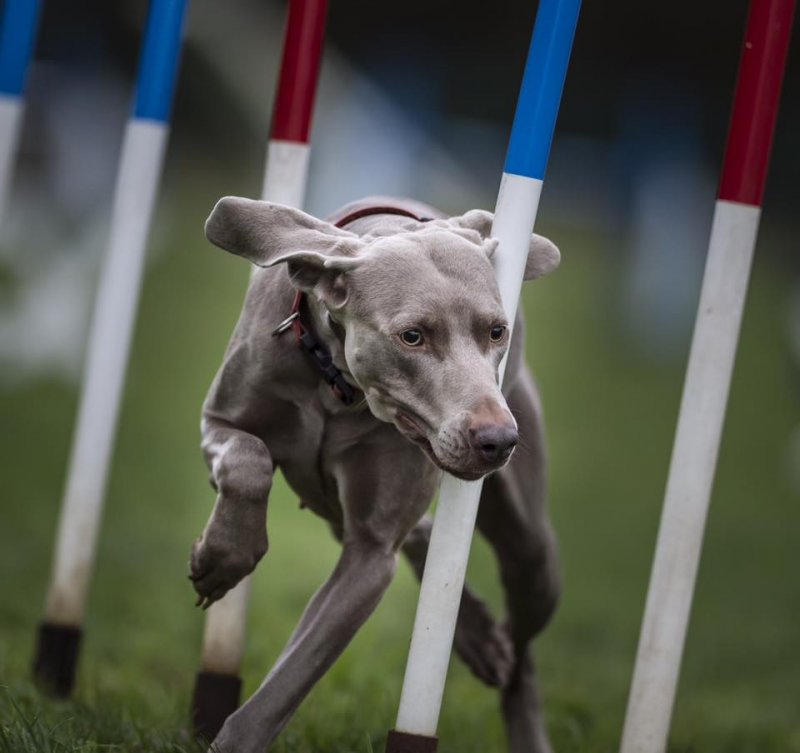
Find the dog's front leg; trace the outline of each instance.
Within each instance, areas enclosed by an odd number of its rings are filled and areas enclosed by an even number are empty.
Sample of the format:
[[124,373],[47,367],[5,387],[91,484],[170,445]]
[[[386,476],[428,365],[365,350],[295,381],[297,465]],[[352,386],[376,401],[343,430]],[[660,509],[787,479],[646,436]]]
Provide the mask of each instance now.
[[434,493],[440,474],[417,447],[399,438],[394,427],[381,425],[356,444],[347,447],[330,461],[336,480],[344,515],[343,548],[341,556],[330,578],[312,599],[288,644],[258,691],[226,721],[212,748],[220,753],[264,753],[313,686],[335,661],[374,609],[391,581],[396,565],[397,553],[407,534],[422,516]]
[[203,451],[210,471],[212,484],[218,492],[217,501],[203,533],[193,546],[190,561],[190,574],[201,603],[206,607],[220,598],[251,571],[268,549],[266,522],[267,497],[272,483],[273,465],[267,446],[258,437],[215,420],[205,418],[203,422]]
[[396,552],[373,543],[350,542],[345,544],[341,557],[331,577],[309,604],[302,631],[297,631],[258,691],[226,721],[212,748],[220,753],[264,753],[312,687],[331,666],[375,608],[392,579],[396,564]]

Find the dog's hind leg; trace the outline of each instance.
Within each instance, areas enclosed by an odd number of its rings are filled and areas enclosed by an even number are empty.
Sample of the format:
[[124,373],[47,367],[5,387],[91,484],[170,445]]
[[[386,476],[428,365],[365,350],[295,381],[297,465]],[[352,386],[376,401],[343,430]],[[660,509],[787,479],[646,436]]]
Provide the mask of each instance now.
[[509,614],[508,629],[514,646],[515,664],[509,681],[502,691],[502,709],[511,753],[549,753],[550,749],[542,717],[541,705],[536,685],[534,665],[530,652],[530,642],[545,626],[554,612],[560,589],[556,545],[546,512],[546,463],[541,413],[536,389],[528,370],[522,369],[508,397],[508,404],[518,423],[521,442],[508,464],[496,474],[486,479],[477,521],[479,529],[492,546],[498,559]]
[[[494,618],[488,606],[465,584],[462,594],[454,640],[454,647],[458,655],[477,677],[488,685],[502,687],[510,680],[513,664],[514,652],[508,633]],[[403,545],[403,552],[418,578],[422,577],[431,534],[432,520],[426,515],[410,533]]]

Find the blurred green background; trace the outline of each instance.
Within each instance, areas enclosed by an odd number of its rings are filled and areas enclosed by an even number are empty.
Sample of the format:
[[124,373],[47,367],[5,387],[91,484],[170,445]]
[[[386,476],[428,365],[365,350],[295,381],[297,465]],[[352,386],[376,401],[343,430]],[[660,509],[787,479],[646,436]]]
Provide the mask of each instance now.
[[[0,454],[4,479],[0,496],[0,751],[75,750],[177,751],[191,746],[183,731],[199,654],[203,619],[185,577],[190,546],[214,504],[199,447],[199,408],[237,318],[247,277],[247,266],[205,242],[201,226],[216,198],[226,193],[257,195],[264,139],[252,127],[268,110],[268,96],[249,115],[233,108],[220,115],[198,108],[196,82],[204,80],[198,34],[184,61],[189,93],[180,96],[140,308],[93,583],[76,701],[65,704],[44,701],[27,685],[37,623],[41,615],[78,392],[75,368],[83,348],[82,334],[57,361],[34,367],[9,346],[0,365]],[[635,299],[651,295],[635,271],[636,248],[655,238],[653,224],[680,239],[673,252],[681,265],[684,221],[698,222],[687,209],[651,220],[637,202],[652,184],[644,180],[638,191],[609,181],[582,182],[609,155],[566,129],[559,134],[538,228],[562,247],[563,265],[554,276],[525,287],[529,358],[543,391],[551,456],[551,509],[561,548],[566,590],[556,618],[536,645],[549,728],[559,752],[612,752],[618,745],[673,435],[704,244],[691,249],[684,271],[659,293],[676,307],[654,313]],[[744,324],[673,726],[672,752],[800,752],[800,551],[798,367],[792,352],[798,232],[789,177],[798,150],[783,130],[778,145],[783,181],[768,196]],[[304,704],[276,745],[277,751],[378,751],[395,717],[418,585],[404,565],[375,615]],[[72,280],[62,265],[69,244],[88,249],[84,288],[69,301],[50,295],[51,317],[16,322],[26,342],[56,334],[72,303],[86,306],[93,294],[109,185],[87,210],[42,202],[61,194],[31,189],[42,176],[44,128],[27,137],[20,182],[30,201],[18,204],[0,259],[1,314],[21,300],[33,266],[53,274],[53,291]],[[246,692],[253,691],[281,649],[309,597],[333,568],[338,549],[326,529],[279,480],[270,502],[270,551],[256,571],[244,669]],[[458,132],[465,148],[436,163],[442,185],[415,176],[402,181],[388,154],[365,184],[389,194],[409,190],[454,212],[492,203],[499,171],[497,133],[482,127]],[[442,753],[503,750],[496,692],[484,688],[455,660],[450,671],[440,729]],[[320,213],[351,197],[366,181],[354,155],[329,136],[341,125],[335,105],[320,112],[318,165],[349,165],[331,180],[321,166],[312,177],[311,209]],[[490,550],[476,539],[468,578],[500,614],[501,596]],[[62,235],[49,256],[38,248],[37,211]],[[702,236],[709,225],[714,185],[705,204],[697,204]],[[673,153],[668,125],[647,144]],[[428,150],[398,141],[398,154],[424,158]],[[457,185],[459,158],[476,189]],[[578,75],[571,100],[592,94]],[[336,102],[336,83],[323,81],[323,99]],[[672,193],[703,181],[694,173]],[[90,214],[98,229],[81,236]],[[586,72],[586,41],[577,64]]]

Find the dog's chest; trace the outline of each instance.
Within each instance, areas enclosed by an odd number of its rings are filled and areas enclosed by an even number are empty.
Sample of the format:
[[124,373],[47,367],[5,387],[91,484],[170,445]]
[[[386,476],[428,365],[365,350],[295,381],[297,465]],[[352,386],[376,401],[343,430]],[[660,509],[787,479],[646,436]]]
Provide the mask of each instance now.
[[[342,517],[339,483],[343,473],[358,472],[353,467],[353,459],[358,457],[359,447],[368,442],[374,433],[385,429],[374,417],[367,413],[330,416],[319,406],[309,406],[298,413],[295,431],[283,434],[280,451],[275,447],[272,452],[292,490],[297,494],[303,504],[322,517],[335,523],[341,523]],[[403,442],[402,438],[397,433],[397,440]],[[270,446],[270,439],[266,437],[266,444]]]

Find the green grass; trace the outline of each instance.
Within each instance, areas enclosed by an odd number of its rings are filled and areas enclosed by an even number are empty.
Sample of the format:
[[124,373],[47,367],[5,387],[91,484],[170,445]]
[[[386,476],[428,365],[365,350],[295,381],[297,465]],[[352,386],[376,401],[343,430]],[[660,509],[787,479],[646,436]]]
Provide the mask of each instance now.
[[23,684],[13,688],[5,688],[0,691],[0,713],[4,722],[0,726],[0,753],[110,753],[115,750],[133,753],[201,753],[206,749],[175,724],[153,723],[150,719],[139,718],[129,711],[125,703],[117,700],[98,702],[91,706],[79,700],[63,704],[42,704],[33,689]]
[[[194,751],[184,725],[201,642],[202,620],[185,577],[187,553],[214,503],[198,447],[198,410],[238,313],[247,268],[204,242],[201,223],[217,192],[198,179],[191,200],[173,198],[182,220],[164,231],[145,284],[94,578],[76,700],[65,704],[43,700],[27,685],[36,623],[40,619],[76,401],[75,389],[47,379],[0,393],[0,453],[4,465],[0,525],[0,683],[0,752]],[[683,357],[664,366],[642,360],[629,350],[618,328],[619,271],[613,240],[554,231],[566,258],[557,276],[526,291],[530,353],[545,397],[552,459],[552,513],[561,543],[566,590],[558,615],[538,644],[538,659],[551,733],[559,753],[611,753],[618,744],[682,381]],[[794,753],[800,750],[800,659],[796,639],[800,619],[798,498],[788,484],[786,446],[798,416],[797,393],[783,343],[787,272],[771,261],[768,237],[756,263],[673,727],[671,751],[685,753]],[[339,662],[310,695],[275,747],[281,753],[380,751],[395,715],[418,587],[404,566],[386,598]],[[321,520],[298,508],[291,492],[279,480],[270,502],[270,551],[256,573],[244,670],[246,690],[252,692],[279,652],[307,599],[332,569],[338,550]],[[500,751],[504,746],[495,693],[479,685],[459,662],[452,662],[440,727],[442,753]],[[502,601],[490,552],[477,540],[468,577],[496,608]]]

